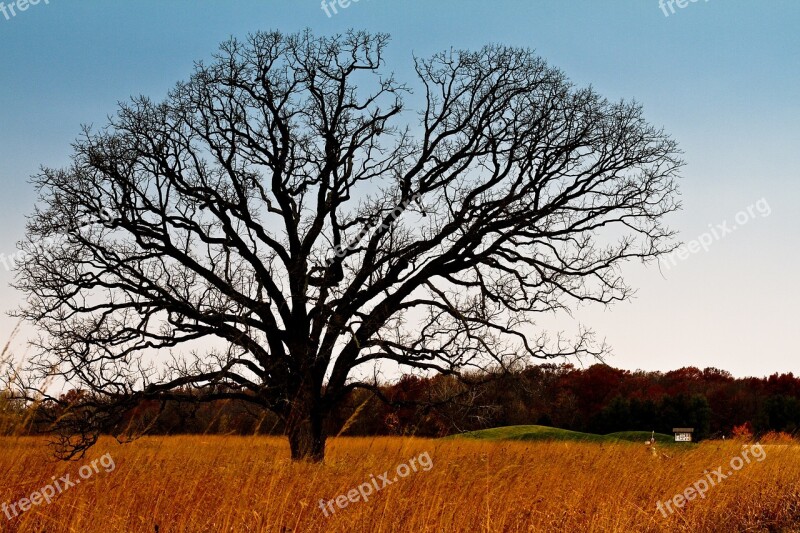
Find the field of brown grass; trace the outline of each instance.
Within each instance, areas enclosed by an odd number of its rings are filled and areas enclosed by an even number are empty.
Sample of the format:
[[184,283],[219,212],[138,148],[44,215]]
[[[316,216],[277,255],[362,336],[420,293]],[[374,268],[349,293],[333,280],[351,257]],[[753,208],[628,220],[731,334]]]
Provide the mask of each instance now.
[[[527,443],[401,438],[332,438],[325,465],[292,464],[287,444],[276,437],[188,437],[145,438],[125,446],[105,438],[87,457],[72,463],[56,462],[42,440],[30,438],[0,438],[0,503],[13,504],[68,474],[80,483],[10,520],[0,513],[0,530],[11,532],[162,532],[323,532],[561,531],[592,532],[669,531],[800,531],[800,448],[793,446],[767,446],[764,461],[752,461],[667,518],[655,508],[659,501],[667,501],[721,465],[727,470],[730,459],[741,454],[742,444],[709,442],[685,449],[666,447],[654,453],[643,445],[543,442]],[[401,469],[407,476],[340,510],[334,500],[366,483],[380,487],[379,477],[386,471],[393,480],[398,466],[416,457],[416,469]],[[88,465],[109,453],[114,464],[95,462],[95,471]],[[320,510],[320,500],[332,501],[333,512]],[[421,459],[427,451],[430,464]]]

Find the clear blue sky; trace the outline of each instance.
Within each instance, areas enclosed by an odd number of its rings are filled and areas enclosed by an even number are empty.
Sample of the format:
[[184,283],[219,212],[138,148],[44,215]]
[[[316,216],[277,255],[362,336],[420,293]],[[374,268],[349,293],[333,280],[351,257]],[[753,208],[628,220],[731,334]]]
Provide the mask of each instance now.
[[[102,124],[118,102],[138,93],[160,98],[177,81],[187,77],[195,60],[206,59],[227,36],[272,29],[293,32],[308,27],[319,33],[336,33],[351,27],[392,34],[389,62],[399,78],[410,77],[412,54],[424,56],[446,48],[476,48],[491,42],[531,47],[581,85],[591,84],[610,99],[634,98],[643,104],[649,121],[665,127],[682,145],[687,163],[682,182],[684,210],[671,220],[687,242],[725,221],[738,228],[668,269],[630,267],[626,273],[639,292],[635,301],[608,309],[582,308],[574,317],[606,338],[615,350],[608,363],[625,368],[671,369],[686,365],[722,367],[738,375],[764,375],[779,371],[800,372],[797,317],[800,298],[798,234],[800,227],[800,102],[800,1],[700,0],[665,16],[656,0],[500,0],[496,1],[452,0],[362,0],[328,18],[317,0],[246,0],[228,1],[127,0],[123,3],[95,0],[44,0],[7,20],[0,12],[0,177],[2,181],[0,253],[12,254],[36,197],[27,179],[41,165],[64,166],[81,123]],[[17,307],[21,297],[6,286],[12,277],[0,263],[0,311]],[[752,210],[745,223],[735,224],[735,215],[763,198],[770,209]],[[15,321],[0,316],[0,339],[6,339]],[[575,321],[563,317],[543,324],[571,330]]]

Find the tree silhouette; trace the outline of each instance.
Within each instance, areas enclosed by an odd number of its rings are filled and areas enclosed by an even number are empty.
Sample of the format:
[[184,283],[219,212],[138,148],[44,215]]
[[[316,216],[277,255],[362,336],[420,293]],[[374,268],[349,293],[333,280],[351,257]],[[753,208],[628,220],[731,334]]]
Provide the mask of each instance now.
[[[28,298],[19,314],[40,327],[39,349],[20,388],[57,402],[40,380],[50,376],[88,392],[59,423],[76,452],[85,449],[141,401],[240,399],[276,413],[285,423],[293,459],[323,460],[326,416],[349,392],[361,388],[378,393],[376,367],[387,360],[403,368],[452,374],[510,365],[523,359],[602,353],[589,330],[580,330],[574,338],[550,337],[532,327],[538,313],[567,309],[576,302],[613,303],[631,294],[619,270],[626,260],[646,261],[674,249],[663,216],[677,208],[675,177],[682,163],[674,140],[644,120],[638,103],[606,101],[589,88],[578,88],[529,50],[492,45],[477,51],[450,50],[415,62],[416,81],[411,86],[398,82],[383,64],[388,36],[353,31],[332,37],[262,33],[224,43],[210,64],[202,63],[159,104],[145,97],[132,98],[100,131],[85,127],[68,168],[43,170],[33,178],[41,199],[29,223],[16,285]],[[418,113],[406,112],[405,100],[419,103]],[[87,217],[97,224],[74,224]]]

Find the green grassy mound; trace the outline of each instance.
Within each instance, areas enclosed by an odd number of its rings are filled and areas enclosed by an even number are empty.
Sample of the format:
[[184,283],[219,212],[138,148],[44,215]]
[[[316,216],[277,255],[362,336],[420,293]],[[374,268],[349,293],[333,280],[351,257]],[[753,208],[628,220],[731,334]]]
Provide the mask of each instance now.
[[[627,431],[623,432],[615,432],[605,436],[632,442],[644,443],[651,438],[651,432],[641,431]],[[660,433],[655,433],[655,439],[658,444],[675,444],[674,440],[674,436]]]
[[[623,441],[643,444],[651,438],[651,432],[643,431],[634,431],[618,432],[606,435],[600,435],[567,430],[544,426],[534,425],[520,425],[494,428],[483,430],[468,432],[453,436],[450,438],[466,438],[486,440],[554,441],[589,442],[606,443]],[[655,437],[657,444],[675,444],[673,436],[657,433]]]
[[468,438],[488,440],[512,440],[535,441],[569,441],[592,442],[609,442],[615,439],[599,435],[579,432],[543,426],[533,425],[524,425],[520,426],[511,426],[494,428],[464,433],[454,436],[460,438]]

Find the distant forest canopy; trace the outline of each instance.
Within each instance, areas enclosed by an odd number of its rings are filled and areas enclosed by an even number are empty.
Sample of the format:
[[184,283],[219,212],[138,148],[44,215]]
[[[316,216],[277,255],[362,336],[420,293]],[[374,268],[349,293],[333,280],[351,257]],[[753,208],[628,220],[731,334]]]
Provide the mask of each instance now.
[[[728,372],[714,368],[701,369],[690,367],[668,372],[625,371],[600,364],[578,369],[573,364],[543,364],[496,376],[468,386],[450,376],[420,377],[406,375],[394,383],[381,386],[382,394],[395,405],[388,405],[371,392],[356,390],[330,418],[327,429],[329,436],[406,435],[436,437],[491,427],[524,424],[538,424],[573,430],[604,434],[619,431],[637,430],[670,433],[673,427],[694,427],[698,438],[730,436],[735,427],[745,426],[757,435],[771,431],[797,432],[800,427],[800,378],[790,374],[775,374],[766,378],[734,378]],[[127,413],[125,424],[111,429],[110,433],[189,434],[281,434],[284,430],[279,421],[238,400],[227,400],[208,403],[182,404],[142,401]],[[42,405],[37,415],[18,403],[3,401],[0,393],[0,433],[13,434],[46,432],[46,421],[63,414],[49,411],[50,406]],[[455,391],[460,393],[456,401],[445,402]],[[86,394],[72,390],[67,396]]]

